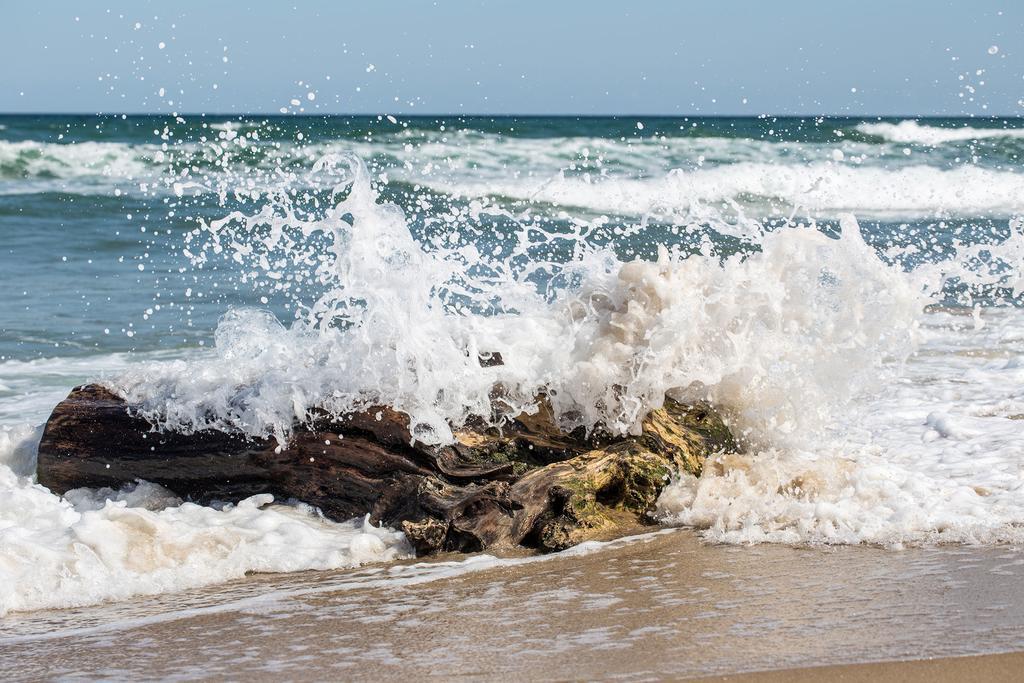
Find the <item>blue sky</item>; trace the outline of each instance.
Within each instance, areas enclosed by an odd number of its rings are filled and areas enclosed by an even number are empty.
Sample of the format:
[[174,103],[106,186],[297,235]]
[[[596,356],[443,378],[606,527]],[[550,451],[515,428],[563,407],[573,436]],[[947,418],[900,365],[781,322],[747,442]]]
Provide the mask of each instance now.
[[259,112],[356,113],[803,114],[1024,115],[1024,3],[1017,1],[808,1],[634,2],[430,0],[350,3],[303,0],[288,2],[65,2],[4,2],[0,39],[0,112]]

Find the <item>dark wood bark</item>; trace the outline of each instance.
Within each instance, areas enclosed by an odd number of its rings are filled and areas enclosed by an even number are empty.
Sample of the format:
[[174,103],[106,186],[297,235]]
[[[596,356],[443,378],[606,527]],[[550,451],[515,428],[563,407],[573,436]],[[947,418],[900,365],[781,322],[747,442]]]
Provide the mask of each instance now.
[[441,550],[469,551],[519,544],[549,550],[560,549],[622,526],[641,522],[672,471],[683,469],[697,474],[709,453],[735,448],[731,434],[708,406],[686,406],[670,401],[646,418],[641,436],[613,439],[599,436],[567,435],[557,429],[543,401],[539,412],[512,420],[503,430],[461,429],[454,444],[438,448],[412,444],[407,416],[385,407],[372,408],[339,420],[323,416],[296,428],[285,448],[274,441],[210,430],[187,434],[158,430],[132,412],[124,400],[97,384],[77,388],[56,407],[46,425],[39,449],[38,482],[59,494],[78,487],[116,487],[138,479],[155,482],[195,502],[232,501],[268,491],[280,499],[296,499],[318,507],[328,517],[339,520],[369,514],[374,522],[402,528],[421,555]]

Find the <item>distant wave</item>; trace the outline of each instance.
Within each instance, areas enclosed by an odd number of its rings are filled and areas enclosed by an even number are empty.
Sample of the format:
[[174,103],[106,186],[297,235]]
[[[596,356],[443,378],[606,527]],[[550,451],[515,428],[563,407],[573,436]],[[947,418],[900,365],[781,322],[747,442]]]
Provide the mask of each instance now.
[[6,360],[0,362],[0,425],[29,421],[34,424],[45,421],[55,404],[67,395],[67,388],[93,379],[123,372],[132,364],[149,360],[161,360],[175,357],[174,352],[158,351],[154,352],[118,353],[64,357],[57,356],[30,360]]
[[800,208],[825,215],[853,212],[858,214],[899,217],[990,214],[1009,215],[1024,209],[1024,175],[969,166],[946,170],[925,166],[912,166],[896,169],[828,164],[785,166],[773,164],[742,163],[690,171],[673,171],[658,179],[643,180],[620,178],[601,179],[589,182],[579,178],[562,177],[545,184],[536,180],[466,184],[443,189],[470,196],[495,195],[559,204],[603,212],[631,214],[689,209],[694,203],[731,202],[754,208],[766,205],[779,209]]
[[855,128],[862,133],[879,137],[892,142],[935,146],[946,143],[995,138],[1024,138],[1024,128],[1001,128],[943,127],[923,125],[913,120],[907,120],[897,123],[862,123]]
[[[0,141],[0,194],[58,191],[88,194],[151,193],[200,194],[212,192],[271,191],[286,181],[291,187],[322,188],[325,181],[314,168],[316,160],[327,155],[352,152],[375,161],[383,182],[400,181],[467,198],[490,197],[558,204],[610,214],[637,215],[660,211],[685,211],[696,203],[735,202],[755,215],[803,209],[823,217],[845,212],[882,217],[909,218],[954,215],[1011,216],[1024,210],[1024,175],[993,166],[957,165],[944,154],[935,164],[927,152],[907,158],[897,149],[880,158],[865,157],[868,144],[847,141],[839,145],[798,145],[742,139],[707,139],[623,144],[594,138],[516,139],[477,133],[460,134],[456,149],[437,138],[416,139],[404,133],[376,142],[329,141],[309,144],[249,142],[229,133],[214,141],[180,143],[165,152],[159,145],[93,141],[74,144]],[[875,123],[858,126],[863,132],[936,140],[968,139],[979,136],[1024,137],[1024,129],[944,129],[906,121],[897,124]]]
[[73,144],[61,144],[32,141],[0,141],[0,179],[37,178],[72,178],[95,177],[133,178],[149,172],[153,168],[152,160],[160,155],[161,150],[156,145],[133,145],[128,143],[87,141]]

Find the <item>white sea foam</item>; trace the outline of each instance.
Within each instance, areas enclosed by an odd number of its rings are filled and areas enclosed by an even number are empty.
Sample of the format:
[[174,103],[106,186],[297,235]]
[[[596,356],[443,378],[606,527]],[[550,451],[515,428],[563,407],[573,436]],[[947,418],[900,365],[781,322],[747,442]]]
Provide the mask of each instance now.
[[[296,145],[250,144],[248,138],[238,136],[235,128],[226,128],[205,141],[174,144],[83,141],[62,143],[30,141],[0,141],[0,193],[11,194],[60,191],[88,195],[108,195],[118,192],[129,194],[180,194],[197,191],[222,192],[230,182],[233,189],[251,188],[260,179],[259,187],[266,189],[272,179],[280,181],[280,167],[301,162],[307,157],[302,148]],[[195,169],[194,175],[181,175],[181,168]],[[302,184],[295,175],[296,186]]]
[[132,364],[152,360],[168,359],[174,356],[174,352],[150,352],[133,354],[123,353],[43,358],[31,360],[12,360],[0,361],[0,425],[12,425],[24,422],[39,424],[46,420],[56,403],[67,395],[69,388],[98,378],[119,374]]
[[[205,142],[178,143],[166,151],[159,145],[106,142],[53,143],[0,141],[0,192],[53,191],[105,194],[114,191],[188,195],[209,193],[226,198],[278,191],[284,182],[294,189],[323,188],[313,167],[322,158],[349,152],[377,160],[384,176],[468,198],[503,197],[544,202],[598,212],[639,216],[647,212],[680,212],[702,203],[736,202],[755,215],[805,210],[819,217],[834,217],[845,212],[888,218],[984,215],[1009,216],[1017,209],[1024,185],[1021,174],[1005,169],[942,158],[938,164],[923,151],[907,157],[894,145],[874,145],[838,138],[829,144],[719,137],[686,137],[615,140],[589,137],[534,139],[458,130],[447,134],[405,131],[384,135],[375,141],[273,142],[238,135],[238,131],[259,131],[259,126],[230,122],[216,125]],[[898,123],[864,123],[858,129],[899,142],[939,142],[977,137],[1020,137],[1024,129],[938,128],[905,121]]]
[[502,195],[597,211],[641,216],[648,213],[665,214],[684,212],[699,204],[739,202],[751,214],[786,214],[803,210],[819,217],[835,217],[845,213],[886,218],[907,218],[988,215],[1010,217],[1019,209],[1024,190],[1024,174],[965,165],[948,170],[922,165],[887,168],[824,162],[806,165],[742,163],[686,171],[675,170],[654,179],[554,177],[546,179],[470,182],[439,186],[448,191],[469,196]]
[[[193,246],[201,262],[219,249],[268,274],[308,268],[308,280],[326,286],[326,293],[315,301],[296,301],[306,312],[288,329],[264,311],[234,310],[217,329],[215,357],[200,361],[140,365],[110,383],[154,421],[179,430],[215,426],[285,439],[292,423],[316,407],[341,414],[368,405],[386,403],[408,413],[417,439],[430,444],[451,439],[450,424],[489,415],[494,385],[501,384],[510,412],[531,408],[534,396],[545,391],[566,427],[602,425],[616,432],[634,432],[647,411],[659,405],[667,392],[686,393],[726,404],[739,416],[751,439],[776,438],[820,419],[841,393],[816,387],[860,388],[883,356],[909,353],[922,285],[883,263],[861,238],[855,220],[846,219],[842,239],[829,239],[812,227],[793,227],[765,236],[760,253],[721,260],[713,254],[684,257],[663,249],[658,262],[621,264],[608,252],[578,244],[578,259],[562,265],[532,259],[525,270],[515,268],[522,252],[490,260],[465,243],[425,252],[412,237],[398,207],[377,202],[362,166],[356,163],[349,196],[319,218],[302,218],[283,206],[270,207],[254,217],[238,213],[208,226]],[[529,279],[547,267],[549,275],[579,282],[554,297]],[[478,353],[500,351],[505,364],[484,369],[478,365]],[[280,291],[301,283],[293,279],[270,279]],[[472,314],[481,304],[499,309],[496,315]]]
[[663,493],[658,505],[664,519],[705,528],[709,537],[724,542],[849,543],[868,542],[889,545],[928,541],[981,543],[1024,542],[1024,313],[1018,310],[988,310],[978,319],[985,324],[979,329],[972,318],[938,313],[926,317],[924,346],[908,363],[901,379],[880,392],[859,397],[827,431],[806,435],[800,448],[755,449],[745,454],[718,457],[701,478],[681,477]]
[[33,456],[37,429],[0,430],[0,616],[10,611],[83,605],[129,597],[182,590],[238,578],[249,572],[275,572],[342,567],[412,556],[403,534],[374,527],[364,520],[332,524],[304,505],[273,505],[271,495],[259,495],[220,509],[184,503],[157,485],[142,483],[130,485],[121,490],[76,490],[61,499],[24,477]]
[[950,127],[926,125],[914,120],[905,120],[897,123],[880,122],[874,123],[862,123],[857,125],[857,130],[867,134],[880,137],[893,142],[936,146],[946,143],[1001,138],[1024,138],[1024,128],[979,128],[967,126]]
[[0,427],[0,468],[7,468],[16,475],[22,477],[31,477],[35,475],[36,469],[36,458],[39,440],[42,434],[41,425],[34,428],[30,422],[20,424],[5,424]]
[[[754,215],[783,214],[803,210],[819,217],[835,217],[843,213],[894,219],[987,215],[1009,217],[1019,209],[1024,180],[1013,168],[977,165],[950,155],[917,151],[908,156],[901,145],[875,145],[838,138],[832,142],[809,143],[718,137],[655,138],[623,141],[599,138],[530,139],[467,132],[448,142],[428,136],[409,151],[402,149],[403,135],[383,142],[348,144],[347,148],[367,157],[387,149],[398,161],[388,176],[467,198],[504,197],[541,202],[605,213],[641,216],[648,212],[681,212],[703,203],[737,203]],[[341,146],[333,143],[311,146],[308,151],[315,154],[337,153]],[[1015,136],[1024,130],[969,129]],[[457,142],[458,154],[450,152]]]
[[[141,595],[176,591],[238,578],[248,572],[270,572],[343,567],[413,555],[401,534],[356,520],[339,524],[326,521],[306,506],[272,504],[272,496],[257,496],[220,510],[182,502],[162,487],[144,483],[129,485],[120,490],[75,490],[62,498],[33,483],[42,420],[74,383],[123,371],[144,359],[122,354],[0,363],[0,375],[10,395],[0,398],[0,616],[9,611],[82,605]],[[149,354],[150,360],[167,354]]]

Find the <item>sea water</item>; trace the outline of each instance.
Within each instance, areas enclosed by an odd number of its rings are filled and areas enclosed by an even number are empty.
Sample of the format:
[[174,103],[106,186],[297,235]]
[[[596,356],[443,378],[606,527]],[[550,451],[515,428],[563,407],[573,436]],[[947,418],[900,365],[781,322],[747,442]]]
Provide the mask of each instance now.
[[[1024,319],[1022,302],[1024,121],[1015,119],[280,117],[8,117],[0,129],[0,266],[4,293],[0,310],[0,611],[66,606],[191,588],[243,575],[386,562],[412,553],[400,534],[359,520],[332,523],[301,503],[262,496],[215,508],[195,506],[150,483],[56,497],[33,482],[39,425],[73,385],[100,380],[134,402],[159,426],[184,430],[211,426],[286,440],[292,425],[315,407],[340,412],[383,402],[408,412],[418,441],[442,444],[470,416],[490,416],[491,388],[505,386],[508,414],[530,409],[544,390],[563,426],[631,433],[666,396],[714,401],[744,446],[742,453],[714,456],[701,479],[676,475],[659,498],[656,513],[665,524],[692,526],[716,542],[880,545],[1019,542],[1024,521]],[[505,364],[480,369],[478,354],[500,352]]]

